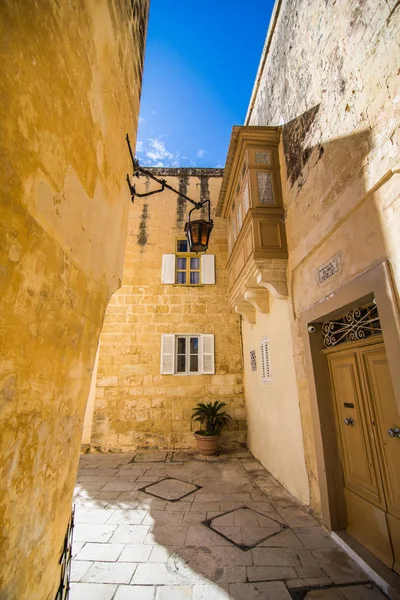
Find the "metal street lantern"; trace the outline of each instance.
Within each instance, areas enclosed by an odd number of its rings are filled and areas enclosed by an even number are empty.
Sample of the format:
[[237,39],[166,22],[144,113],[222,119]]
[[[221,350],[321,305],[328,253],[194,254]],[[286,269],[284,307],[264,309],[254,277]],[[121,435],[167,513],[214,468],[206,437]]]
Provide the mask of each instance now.
[[[134,158],[128,134],[127,133],[126,138],[133,166],[133,175],[139,178],[139,174],[143,174],[154,180],[161,185],[160,189],[155,190],[145,193],[138,193],[134,185],[132,185],[128,174],[126,179],[129,187],[132,203],[134,203],[135,196],[144,197],[162,192],[166,188],[172,191],[179,196],[191,203],[194,207],[189,213],[188,221],[185,225],[185,234],[187,238],[190,252],[198,253],[206,251],[208,247],[210,235],[213,228],[213,223],[210,212],[211,209],[210,200],[205,200],[197,202],[172,187],[163,179],[158,178],[154,174],[140,166],[138,160]],[[201,210],[207,203],[208,207],[208,220],[202,219],[190,221],[191,213],[195,210]]]
[[208,203],[208,221],[203,219],[192,221],[190,219],[191,214],[196,207],[189,212],[188,222],[185,225],[185,233],[187,238],[190,251],[197,253],[206,251],[208,247],[210,235],[213,228],[213,222],[210,217],[210,201],[206,200],[202,205]]

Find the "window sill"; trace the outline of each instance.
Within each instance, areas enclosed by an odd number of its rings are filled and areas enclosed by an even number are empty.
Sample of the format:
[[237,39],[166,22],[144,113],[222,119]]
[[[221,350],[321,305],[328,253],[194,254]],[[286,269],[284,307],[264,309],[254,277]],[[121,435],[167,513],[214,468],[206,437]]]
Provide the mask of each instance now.
[[204,374],[200,372],[194,373],[196,372],[192,372],[188,373],[174,373],[170,375],[177,376],[197,376],[202,375]]
[[178,284],[174,283],[176,284],[172,284],[174,288],[175,287],[205,287],[206,284]]

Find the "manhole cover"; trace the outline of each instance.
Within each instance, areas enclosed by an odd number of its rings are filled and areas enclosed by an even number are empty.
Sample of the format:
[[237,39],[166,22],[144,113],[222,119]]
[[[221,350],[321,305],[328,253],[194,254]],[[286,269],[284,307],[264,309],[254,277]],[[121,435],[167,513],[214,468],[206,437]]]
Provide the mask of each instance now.
[[167,569],[170,573],[180,575],[186,579],[192,574],[196,573],[204,576],[211,581],[215,582],[219,580],[223,574],[223,564],[221,559],[213,554],[211,549],[206,547],[197,547],[185,546],[174,551],[169,557],[166,564]]
[[186,482],[173,478],[168,477],[160,481],[152,484],[150,484],[138,490],[151,495],[160,499],[166,500],[170,502],[176,502],[202,488],[195,484]]
[[284,530],[287,526],[253,509],[243,506],[243,507],[223,513],[203,522],[204,524],[239,548],[246,551],[254,547]]

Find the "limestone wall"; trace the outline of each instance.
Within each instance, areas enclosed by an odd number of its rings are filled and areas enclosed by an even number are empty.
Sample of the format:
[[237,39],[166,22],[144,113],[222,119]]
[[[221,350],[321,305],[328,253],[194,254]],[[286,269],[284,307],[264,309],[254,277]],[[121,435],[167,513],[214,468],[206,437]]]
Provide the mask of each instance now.
[[[396,0],[350,0],[328,3],[323,0],[283,0],[277,2],[247,117],[247,125],[283,125],[283,143],[281,150],[284,201],[289,252],[289,283],[294,354],[301,411],[305,452],[313,507],[318,511],[320,503],[309,394],[304,365],[304,351],[299,328],[299,316],[305,308],[327,296],[383,258],[389,259],[396,285],[400,285],[399,202],[399,143],[400,104],[399,77],[400,10]],[[339,259],[339,272],[322,284],[318,284],[317,269],[336,255]]]
[[[274,298],[268,291],[264,290],[265,296],[269,295],[269,311],[266,315],[257,310],[255,324],[242,321],[245,390],[248,425],[248,445],[253,454],[285,487],[305,504],[309,503],[309,486],[303,450],[303,443],[296,378],[294,366],[289,314],[290,305],[287,300]],[[270,375],[270,381],[263,382],[260,343],[264,338],[268,338]],[[252,349],[256,354],[256,370],[252,370],[250,355]]]
[[71,508],[85,408],[100,329],[109,297],[120,286],[129,202],[125,179],[129,161],[125,143],[126,130],[134,140],[137,126],[148,4],[147,0],[81,0],[70,2],[3,0],[0,9],[0,36],[2,52],[2,73],[0,81],[0,169],[1,191],[0,222],[0,542],[0,597],[5,600],[54,600],[60,581],[60,559]]
[[[240,339],[239,320],[227,303],[227,247],[226,224],[222,218],[216,218],[208,253],[216,255],[216,284],[199,287],[189,287],[161,284],[162,254],[174,253],[176,237],[184,237],[184,226],[191,205],[171,192],[165,192],[143,199],[137,198],[129,213],[128,239],[126,247],[123,286],[114,295],[108,308],[101,336],[91,447],[102,449],[163,448],[191,448],[195,442],[191,429],[191,411],[196,402],[220,400],[226,401],[235,424],[224,436],[224,442],[230,445],[246,441],[245,413],[242,380],[242,361]],[[215,375],[160,375],[160,347],[162,333],[211,333],[215,335]],[[222,172],[216,169],[167,169],[160,173],[166,177],[169,184],[195,200],[210,197],[214,206],[218,196]],[[158,185],[143,178],[137,184],[138,190],[156,189]]]

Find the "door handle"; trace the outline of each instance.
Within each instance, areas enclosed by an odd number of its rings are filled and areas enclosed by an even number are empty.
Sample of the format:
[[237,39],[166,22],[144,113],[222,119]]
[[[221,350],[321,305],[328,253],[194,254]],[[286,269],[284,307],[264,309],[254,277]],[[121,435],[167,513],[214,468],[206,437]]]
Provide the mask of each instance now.
[[388,429],[388,435],[393,438],[395,437],[400,438],[400,429],[396,427],[394,428],[392,428]]
[[345,418],[344,421],[345,425],[349,426],[353,426],[354,425],[354,421],[353,418],[349,417],[351,418]]

